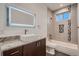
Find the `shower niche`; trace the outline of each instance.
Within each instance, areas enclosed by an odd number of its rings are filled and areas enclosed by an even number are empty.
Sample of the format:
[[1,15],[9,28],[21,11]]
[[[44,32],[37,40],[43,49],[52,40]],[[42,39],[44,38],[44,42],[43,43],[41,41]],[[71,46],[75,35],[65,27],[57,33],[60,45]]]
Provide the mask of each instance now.
[[59,27],[59,33],[63,33],[64,31],[64,24],[60,24]]

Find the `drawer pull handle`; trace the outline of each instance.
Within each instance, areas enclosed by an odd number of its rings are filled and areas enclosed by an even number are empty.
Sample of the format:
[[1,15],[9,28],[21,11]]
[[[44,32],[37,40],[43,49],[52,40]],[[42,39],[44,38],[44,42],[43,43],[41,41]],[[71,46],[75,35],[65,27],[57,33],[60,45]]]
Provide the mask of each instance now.
[[40,46],[40,42],[37,42],[37,47]]
[[16,51],[10,54],[11,55],[18,53],[20,51]]

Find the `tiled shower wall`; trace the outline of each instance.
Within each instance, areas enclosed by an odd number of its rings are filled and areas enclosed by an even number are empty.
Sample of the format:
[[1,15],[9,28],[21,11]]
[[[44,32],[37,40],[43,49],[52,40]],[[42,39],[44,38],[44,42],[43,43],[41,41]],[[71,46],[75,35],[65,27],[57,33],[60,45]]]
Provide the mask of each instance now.
[[[77,34],[78,34],[78,31],[77,31],[77,6],[73,6],[71,7],[71,14],[72,16],[71,16],[71,41],[68,41],[68,28],[67,27],[68,27],[68,21],[65,21],[61,23],[64,24],[64,32],[63,33],[59,33],[59,23],[57,23],[55,18],[55,14],[56,12],[53,13],[51,14],[51,13],[47,13],[50,14],[52,16],[52,21],[51,24],[48,24],[48,26],[51,26],[50,28],[48,27],[49,30],[48,30],[49,33],[48,34],[52,34],[52,36],[53,38],[52,38],[53,40],[59,40],[59,41],[63,41],[63,42],[70,42],[75,44],[78,44],[78,35]],[[50,12],[50,10],[48,10]],[[51,29],[51,31],[49,31]],[[51,27],[53,27],[51,28]]]

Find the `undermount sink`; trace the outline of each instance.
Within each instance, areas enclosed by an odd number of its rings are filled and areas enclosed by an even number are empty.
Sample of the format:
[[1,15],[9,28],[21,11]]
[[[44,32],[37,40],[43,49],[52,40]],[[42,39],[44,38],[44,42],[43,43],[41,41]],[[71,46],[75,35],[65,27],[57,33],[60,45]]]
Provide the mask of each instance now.
[[25,34],[27,35],[22,35],[20,36],[20,40],[27,42],[26,41],[28,42],[33,41],[37,39],[38,39],[38,35],[34,34]]

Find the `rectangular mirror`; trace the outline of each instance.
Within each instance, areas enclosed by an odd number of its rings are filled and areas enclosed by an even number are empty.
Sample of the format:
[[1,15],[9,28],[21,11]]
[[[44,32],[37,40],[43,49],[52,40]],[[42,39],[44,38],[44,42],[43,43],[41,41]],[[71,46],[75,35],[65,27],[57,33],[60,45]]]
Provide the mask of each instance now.
[[34,27],[35,25],[35,16],[31,13],[27,11],[19,9],[20,8],[16,8],[14,7],[8,6],[7,10],[8,14],[7,12],[8,16],[8,25],[12,26],[16,26],[29,27]]

